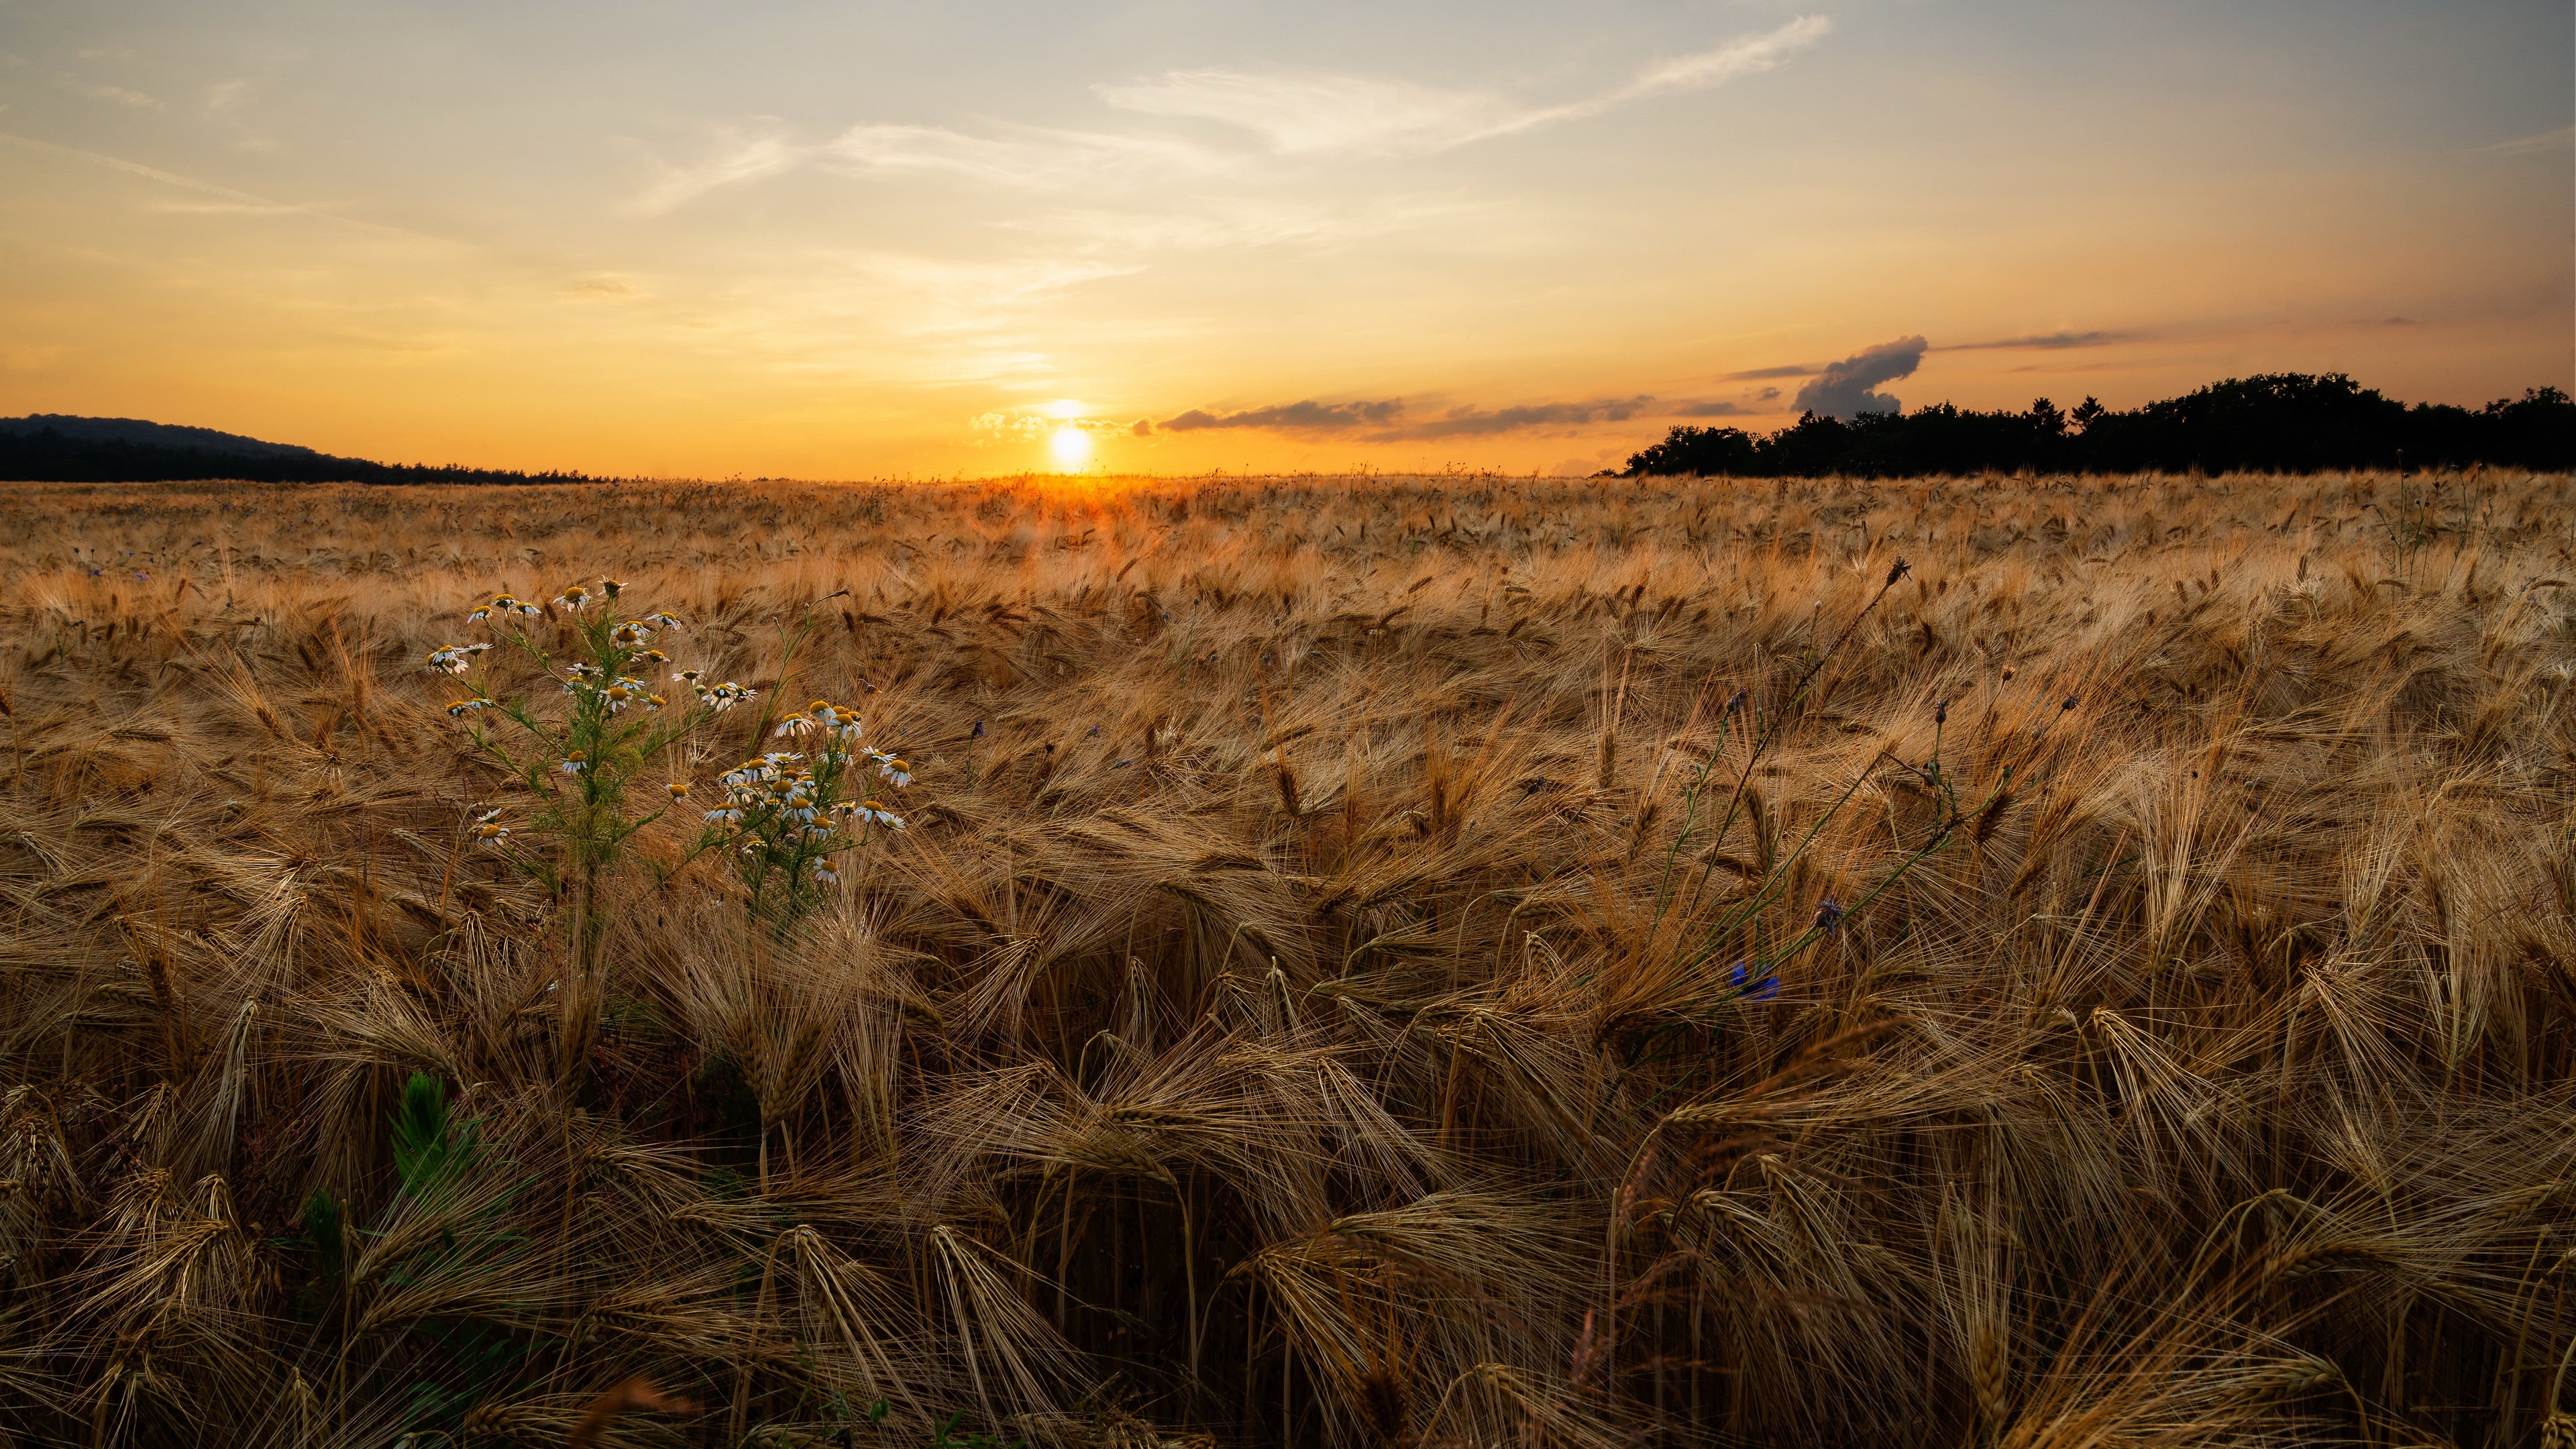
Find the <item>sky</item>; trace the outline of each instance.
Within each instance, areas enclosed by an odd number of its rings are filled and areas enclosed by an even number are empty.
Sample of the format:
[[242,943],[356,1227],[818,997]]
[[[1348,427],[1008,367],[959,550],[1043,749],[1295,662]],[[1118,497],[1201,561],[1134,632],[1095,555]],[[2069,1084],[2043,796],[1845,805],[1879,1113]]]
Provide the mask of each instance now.
[[2473,404],[2576,378],[2576,17],[2565,0],[2033,0],[1895,0],[1040,4],[633,0],[0,0],[0,412],[151,418],[384,460],[685,477],[927,478],[1060,470],[1150,474],[1465,469],[1588,474],[1685,424],[1780,428],[1805,408],[2136,404],[2232,375],[2340,371],[2404,400]]

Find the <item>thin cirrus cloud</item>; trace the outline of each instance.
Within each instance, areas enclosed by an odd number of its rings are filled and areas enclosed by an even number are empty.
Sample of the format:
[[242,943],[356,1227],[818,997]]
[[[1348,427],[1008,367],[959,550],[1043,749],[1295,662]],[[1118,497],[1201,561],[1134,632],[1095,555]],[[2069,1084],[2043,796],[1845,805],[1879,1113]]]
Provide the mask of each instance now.
[[1110,105],[1141,114],[1212,121],[1250,132],[1276,155],[1428,153],[1597,115],[1634,100],[1719,86],[1738,77],[1775,68],[1831,31],[1828,17],[1808,15],[1758,35],[1646,67],[1628,84],[1580,101],[1532,107],[1492,92],[1451,90],[1395,80],[1312,72],[1251,73],[1223,70],[1179,70],[1145,82],[1094,87]]
[[69,74],[58,74],[57,79],[64,89],[88,99],[121,105],[143,110],[158,111],[163,109],[163,103],[152,96],[114,85],[91,83]]
[[1940,346],[1929,350],[1950,351],[1998,350],[2056,350],[2106,346],[2133,340],[2135,334],[2100,330],[2078,332],[2062,329],[2056,332]]
[[809,162],[815,149],[795,142],[773,121],[766,130],[720,129],[714,154],[696,165],[678,166],[656,163],[657,176],[636,200],[636,209],[655,214],[669,211],[716,189],[794,171]]
[[1064,191],[1092,187],[1126,176],[1203,174],[1221,168],[1226,158],[1204,147],[1162,137],[1014,126],[994,136],[978,136],[943,127],[862,123],[822,143],[799,143],[774,123],[768,130],[721,130],[711,156],[691,166],[657,165],[658,175],[635,202],[638,211],[664,213],[720,188],[808,168],[859,179],[941,176],[1016,190]]
[[1405,198],[1376,201],[1337,201],[1323,205],[1244,198],[1211,198],[1196,213],[1120,211],[1096,208],[1057,210],[998,222],[997,227],[1086,251],[1108,248],[1135,251],[1192,251],[1288,244],[1330,245],[1400,231],[1434,219],[1456,216],[1472,209],[1463,203],[1439,198]]
[[2509,156],[2544,154],[2576,147],[2576,125],[2475,148],[2470,154]]
[[1203,148],[1159,137],[1023,128],[1001,139],[977,137],[942,128],[896,125],[860,125],[816,149],[815,156],[826,169],[850,175],[946,174],[1003,186],[1054,187],[1074,185],[1119,172],[1152,173],[1212,170],[1216,159]]
[[[1314,72],[1173,71],[1149,80],[1093,88],[1108,105],[1141,116],[1214,122],[1251,134],[1263,152],[1279,157],[1424,154],[1597,115],[1639,99],[1716,87],[1739,77],[1775,68],[1830,33],[1830,19],[1807,15],[1763,33],[1645,67],[1627,84],[1575,102],[1532,106],[1491,91],[1452,90],[1399,80]],[[937,126],[863,123],[817,144],[796,141],[776,122],[754,129],[720,131],[709,158],[689,166],[662,165],[635,203],[641,212],[663,213],[720,188],[810,167],[851,177],[943,176],[1017,189],[1064,189],[1218,173],[1243,164],[1241,152],[1166,135],[1015,126],[980,135]]]

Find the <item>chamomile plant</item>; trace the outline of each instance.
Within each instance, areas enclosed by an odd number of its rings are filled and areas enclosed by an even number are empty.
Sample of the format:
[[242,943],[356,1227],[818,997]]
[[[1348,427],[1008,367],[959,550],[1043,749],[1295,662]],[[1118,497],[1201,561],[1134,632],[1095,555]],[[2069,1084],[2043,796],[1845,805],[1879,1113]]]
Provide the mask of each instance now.
[[904,829],[904,821],[881,797],[910,783],[910,765],[891,753],[862,743],[864,724],[851,706],[819,700],[777,722],[770,738],[796,745],[749,759],[718,777],[722,797],[704,812],[700,850],[727,849],[732,853],[756,913],[782,926],[800,917],[842,880],[842,863],[850,852]]
[[[691,781],[673,777],[656,800],[638,800],[637,778],[686,736],[756,697],[759,690],[676,663],[660,645],[685,631],[681,619],[666,610],[631,617],[621,607],[626,585],[604,578],[596,588],[574,583],[551,601],[553,615],[568,622],[572,657],[558,657],[534,625],[549,608],[501,593],[467,615],[495,637],[436,649],[425,662],[432,671],[468,679],[495,647],[516,651],[558,682],[561,703],[552,709],[479,690],[448,705],[481,750],[524,789],[527,814],[514,825],[506,806],[476,805],[465,828],[477,846],[500,854],[577,906],[584,960],[596,951],[598,886],[638,832],[691,803]],[[852,707],[819,700],[801,712],[753,725],[755,742],[785,744],[723,773],[680,866],[712,852],[730,857],[750,894],[753,912],[781,927],[799,918],[840,881],[848,853],[905,825],[882,797],[910,783],[910,765],[891,753],[860,743],[864,728]],[[785,640],[791,664],[803,629]]]
[[480,847],[496,851],[576,905],[585,960],[596,945],[598,886],[634,837],[668,808],[643,809],[631,796],[637,776],[700,723],[754,693],[738,684],[710,686],[682,677],[689,690],[676,708],[660,691],[673,676],[670,657],[658,644],[682,631],[680,619],[666,610],[631,617],[620,608],[625,586],[606,578],[595,587],[573,583],[551,601],[558,617],[569,623],[570,657],[559,657],[537,625],[548,609],[503,593],[470,611],[467,622],[484,627],[492,638],[442,647],[428,655],[426,667],[469,683],[495,647],[520,653],[557,683],[554,700],[498,699],[482,687],[448,705],[448,714],[464,723],[476,747],[523,788],[526,815],[514,824],[507,806],[476,806],[467,830]]

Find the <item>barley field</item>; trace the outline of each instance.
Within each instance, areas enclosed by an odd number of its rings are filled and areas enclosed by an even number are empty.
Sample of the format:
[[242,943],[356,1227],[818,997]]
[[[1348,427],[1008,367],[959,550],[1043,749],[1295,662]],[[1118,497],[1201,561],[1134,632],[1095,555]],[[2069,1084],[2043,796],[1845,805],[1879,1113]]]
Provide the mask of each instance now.
[[[2576,1444],[2576,784],[2576,481],[2486,474],[1768,482],[1402,477],[485,489],[8,485],[0,567],[0,697],[8,736],[0,890],[0,1443],[102,1445],[1433,1445],[2491,1446]],[[631,710],[622,673],[567,673],[625,619],[661,653]],[[563,711],[595,708],[621,735],[574,758]]]

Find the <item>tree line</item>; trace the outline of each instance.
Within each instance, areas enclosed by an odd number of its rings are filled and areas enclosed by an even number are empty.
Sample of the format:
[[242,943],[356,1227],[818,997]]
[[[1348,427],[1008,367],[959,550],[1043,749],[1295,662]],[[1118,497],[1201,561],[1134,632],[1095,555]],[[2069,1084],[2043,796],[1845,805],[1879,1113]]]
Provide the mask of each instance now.
[[2543,470],[2576,468],[2576,403],[2560,388],[2543,387],[2475,409],[2443,404],[2406,405],[2339,374],[2283,374],[2228,380],[2123,413],[2088,397],[2070,412],[2040,397],[2027,412],[1971,410],[1943,403],[1908,412],[1864,413],[1850,421],[1809,412],[1788,428],[1762,435],[1731,427],[1674,426],[1663,440],[1631,456],[1618,476],[1694,474],[1705,476],[1907,476],[1998,472],[2298,472],[2484,464]]

